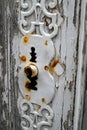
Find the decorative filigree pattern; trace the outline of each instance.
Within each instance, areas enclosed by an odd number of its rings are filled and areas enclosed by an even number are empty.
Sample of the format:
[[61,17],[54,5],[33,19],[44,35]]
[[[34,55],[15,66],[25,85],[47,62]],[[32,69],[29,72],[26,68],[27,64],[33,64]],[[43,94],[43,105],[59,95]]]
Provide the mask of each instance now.
[[[45,6],[45,4],[46,0],[32,0],[32,4],[33,4],[31,9],[27,11],[25,11],[21,10],[19,25],[20,29],[22,33],[22,34],[26,35],[24,34],[29,34],[33,32],[34,32],[36,26],[39,26],[40,32],[42,35],[47,36],[51,38],[53,38],[58,32],[58,27],[56,23],[57,18],[57,14],[56,13],[52,13],[48,12],[48,11]],[[41,22],[40,17],[40,16],[43,11],[43,14],[47,17],[51,19],[51,22],[48,27],[52,32],[50,33],[45,32],[44,27],[44,22]],[[28,17],[33,14],[34,13],[35,13],[36,19],[36,20],[31,22],[31,26],[30,29],[26,30],[28,29],[24,29],[28,26],[28,23],[26,19],[26,17]],[[26,9],[28,8],[28,3],[26,3],[22,0],[21,1],[21,8]],[[49,5],[50,8],[54,8],[57,4],[57,0],[54,0],[54,2],[50,2]]]
[[35,107],[35,104],[31,104],[31,103],[24,99],[21,100],[20,99],[18,105],[20,109],[21,119],[22,117],[21,125],[23,129],[24,130],[30,130],[28,129],[32,130],[37,129],[37,130],[41,130],[41,128],[46,128],[48,129],[51,125],[52,127],[53,112],[51,108],[49,108],[51,107],[45,104],[42,106],[38,106],[36,105]]
[[[24,62],[21,64],[21,68],[19,72],[19,87],[21,91],[22,96],[27,99],[18,99],[18,106],[20,114],[22,119],[21,124],[22,129],[25,130],[49,130],[52,125],[53,115],[54,117],[53,111],[49,105],[54,97],[55,91],[55,82],[53,77],[53,73],[55,73],[59,76],[63,73],[63,69],[60,64],[58,59],[54,59],[55,53],[55,49],[52,40],[58,33],[58,28],[61,24],[63,19],[62,18],[59,13],[60,12],[54,13],[52,13],[46,9],[46,0],[32,0],[32,6],[30,10],[29,7],[29,1],[21,0],[20,3],[19,23],[19,28],[22,34],[25,35],[20,42],[21,46],[20,47],[20,51],[21,55],[25,55],[20,59],[24,59],[25,63]],[[30,62],[34,62],[34,63],[37,67],[39,71],[37,82],[38,82],[37,87],[37,91],[30,90],[33,86],[35,90],[36,88],[36,80],[35,83],[35,87],[32,85],[30,86],[32,83],[30,79],[33,77],[29,77],[28,82],[28,86],[29,90],[27,92],[24,87],[25,86],[26,77],[22,74],[24,74],[24,69],[27,63],[28,66]],[[52,11],[57,5],[57,0],[53,0],[55,1],[50,1],[48,4],[48,9],[49,7]],[[35,20],[32,20],[32,18],[31,18],[31,23],[29,18],[33,15],[35,16]],[[47,26],[43,19],[45,17],[47,21],[48,18],[48,21]],[[60,19],[59,23],[57,22],[58,18]],[[29,55],[30,53],[31,57],[30,59]],[[31,33],[36,33],[34,34]],[[37,55],[37,60],[36,58]]]

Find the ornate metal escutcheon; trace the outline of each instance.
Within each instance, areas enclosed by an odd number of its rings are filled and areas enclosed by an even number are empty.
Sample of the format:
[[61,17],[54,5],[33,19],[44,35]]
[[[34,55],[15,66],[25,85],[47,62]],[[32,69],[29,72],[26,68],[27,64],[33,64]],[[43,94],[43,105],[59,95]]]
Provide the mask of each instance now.
[[[26,1],[22,0],[18,3],[20,3],[19,20],[19,28],[22,35],[21,34],[20,45],[20,52],[19,56],[20,60],[19,73],[19,86],[21,94],[22,95],[20,99],[18,99],[18,106],[21,117],[21,126],[23,130],[43,130],[41,129],[48,130],[52,125],[52,121],[54,116],[53,111],[51,107],[51,103],[55,95],[55,80],[54,75],[60,76],[63,72],[64,71],[59,59],[55,58],[56,54],[56,51],[53,40],[58,33],[58,27],[62,22],[62,18],[59,12],[55,13],[50,13],[46,8],[46,1],[44,0],[34,0],[30,1],[28,0]],[[55,8],[57,4],[57,0],[54,0],[54,2],[49,2],[47,6],[49,6],[50,10]],[[48,25],[46,25],[44,18],[47,17],[48,19]],[[57,17],[60,17],[60,24],[57,23]],[[30,22],[29,18],[32,14],[34,16],[34,20],[33,21],[33,17],[32,17]],[[30,9],[30,3],[32,7]]]

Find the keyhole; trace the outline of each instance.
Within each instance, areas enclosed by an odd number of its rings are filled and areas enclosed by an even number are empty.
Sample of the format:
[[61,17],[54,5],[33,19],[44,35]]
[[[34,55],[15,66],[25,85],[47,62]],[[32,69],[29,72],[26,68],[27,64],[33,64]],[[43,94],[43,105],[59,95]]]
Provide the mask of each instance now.
[[[37,86],[36,88],[37,83],[38,75],[31,76],[34,74],[32,74],[34,70],[32,69],[28,66],[24,68],[24,73],[25,71],[26,75],[30,82],[27,82],[25,85],[26,88],[30,90],[30,89],[35,90],[37,90]],[[30,52],[31,57],[30,61],[36,63],[36,57],[37,59],[35,49],[34,47],[31,47],[31,54]]]
[[25,67],[24,69],[24,73],[25,72],[27,77],[29,80],[29,82],[26,82],[25,87],[30,90],[30,89],[35,90],[37,90],[36,84],[37,86],[37,81],[35,81],[39,78],[38,77],[37,75],[32,77],[32,71],[29,67]]
[[30,52],[31,57],[30,61],[32,62],[36,62],[36,57],[37,59],[35,49],[34,47],[31,47],[31,54]]

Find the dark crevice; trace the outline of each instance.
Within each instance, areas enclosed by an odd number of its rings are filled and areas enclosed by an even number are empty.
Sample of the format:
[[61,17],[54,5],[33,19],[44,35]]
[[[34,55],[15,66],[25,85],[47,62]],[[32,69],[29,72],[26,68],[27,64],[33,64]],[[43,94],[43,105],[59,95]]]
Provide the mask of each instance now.
[[37,86],[37,81],[35,81],[39,78],[36,76],[32,77],[32,73],[31,69],[28,68],[27,73],[28,71],[27,78],[31,81],[29,82],[31,83],[27,82],[25,87],[29,89],[36,90],[37,90],[36,84]]
[[[86,70],[85,83],[84,97],[83,113],[82,126],[82,130],[87,130],[87,122],[86,124],[87,118],[87,102],[86,104],[87,100],[87,59],[86,57],[86,61],[84,57],[84,61],[86,62],[86,66],[85,64],[86,68]],[[83,54],[84,56],[87,55],[87,5],[86,3],[85,17],[85,27],[84,25],[85,32],[84,41]],[[85,70],[84,65],[83,67],[84,69],[82,70]],[[83,71],[84,72],[85,74],[85,71]]]
[[[36,76],[32,77],[32,70],[29,68],[27,68],[27,72],[26,75],[27,73],[27,78],[28,78],[30,82],[31,83],[27,82],[25,87],[29,89],[36,90],[37,90],[36,84],[37,86],[37,81],[36,81],[38,78],[38,76]],[[36,63],[36,57],[37,59],[35,49],[34,47],[31,47],[31,54],[30,52],[31,57],[30,61]]]
[[37,86],[37,81],[36,81],[38,77],[37,76],[30,78],[30,75],[29,77],[27,76],[30,81],[31,82],[26,84],[26,88],[33,90],[37,90],[36,84]]
[[[78,68],[77,70],[78,66],[78,61],[79,53],[78,55],[79,45],[79,40],[80,32],[81,18],[81,6],[82,0],[80,0],[79,3],[79,7],[78,20],[78,25],[77,36],[77,40],[76,44],[77,42],[76,47],[76,56],[77,60],[76,65],[76,71],[75,82],[74,93],[73,106],[73,116],[74,118],[75,111],[75,106],[76,92],[76,84],[77,76]],[[75,4],[74,14],[74,18],[73,20],[75,27],[76,25],[76,19],[77,9],[76,9],[78,1],[76,0],[75,1],[76,6]],[[73,120],[73,125],[74,123],[74,119]]]
[[75,0],[74,12],[73,23],[76,28],[76,23],[77,11],[77,6],[78,0]]
[[30,61],[32,62],[36,62],[36,60],[37,56],[36,58],[35,48],[33,47],[31,47],[31,54],[30,52],[31,57]]

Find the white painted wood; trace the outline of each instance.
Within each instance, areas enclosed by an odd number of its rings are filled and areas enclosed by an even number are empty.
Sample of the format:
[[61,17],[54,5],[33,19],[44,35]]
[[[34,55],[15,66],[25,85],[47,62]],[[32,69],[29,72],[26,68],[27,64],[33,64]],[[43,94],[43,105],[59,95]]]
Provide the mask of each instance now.
[[[79,20],[78,22],[79,8],[78,4],[79,6],[80,1],[77,2],[77,5],[76,10],[77,10],[76,14],[74,14],[75,8],[74,9],[76,2],[72,0],[73,1],[64,1],[64,2],[63,6],[65,19],[63,24],[61,28],[60,27],[60,31],[59,35],[56,40],[56,47],[58,51],[57,50],[57,55],[60,56],[62,63],[64,63],[65,67],[65,72],[58,81],[58,90],[56,94],[56,96],[53,102],[53,110],[55,111],[55,115],[53,127],[52,129],[59,130],[65,130],[69,129],[69,130],[73,129],[73,117],[74,101],[75,87],[76,73],[76,69],[77,57],[77,53],[76,51],[78,50],[77,46],[78,30],[78,26]],[[73,22],[74,17],[76,17],[76,26]],[[75,15],[77,16],[74,16]]]
[[[56,82],[57,89],[55,95],[55,97],[52,102],[52,107],[54,114],[54,118],[53,125],[51,129],[58,130],[68,130],[66,129],[72,130],[73,128],[73,121],[74,105],[75,93],[76,83],[75,83],[77,75],[77,65],[78,57],[77,53],[78,48],[77,43],[78,45],[79,28],[79,24],[80,6],[80,1],[76,2],[72,0],[73,1],[68,1],[64,0],[62,6],[61,8],[60,6],[61,12],[62,17],[63,15],[63,21],[62,26],[59,27],[59,32],[56,38],[53,39],[54,45],[56,49],[56,57],[60,59],[60,63],[63,65],[64,69],[64,74],[59,77],[55,76],[57,83]],[[19,35],[19,39],[23,36]],[[26,33],[21,29],[23,32],[23,34]],[[45,33],[41,33],[44,35],[45,35]],[[56,12],[57,12],[56,8],[54,11],[56,10]],[[17,54],[16,57],[18,57]],[[19,63],[17,60],[16,63],[18,62]],[[34,26],[33,29],[34,31]],[[15,42],[15,38],[14,41]],[[17,43],[13,43],[15,44]],[[20,21],[19,22],[20,24]]]
[[86,27],[87,29],[86,25],[87,27],[86,15],[87,11],[86,13],[87,9],[86,11],[87,6],[86,8],[87,5],[86,0],[84,0],[83,2],[82,0],[81,7],[81,12],[80,25],[79,34],[78,49],[78,58],[77,75],[76,86],[76,90],[75,103],[75,107],[74,122],[74,130],[82,130],[82,126],[83,112],[84,99],[85,87],[86,73],[87,57],[87,53],[86,49],[87,51],[86,35],[87,30]]
[[[55,67],[54,70],[55,74],[52,75],[55,81],[55,94],[51,100],[50,104],[43,104],[41,109],[39,105],[39,114],[41,111],[46,109],[50,114],[50,116],[46,115],[42,122],[40,117],[39,121],[38,130],[41,130],[40,125],[45,124],[45,130],[81,130],[81,125],[79,126],[79,122],[81,124],[82,118],[82,112],[84,92],[84,88],[85,70],[82,74],[82,69],[85,64],[86,60],[83,60],[85,54],[83,54],[84,42],[84,35],[85,7],[85,0],[59,0],[60,1],[54,0],[55,1],[50,0],[46,1],[42,0],[42,5],[44,5],[40,7],[44,10],[45,15],[47,14],[47,16],[41,15],[42,19],[45,23],[46,26],[50,23],[50,19],[47,17],[51,17],[53,19],[53,23],[55,23],[55,32],[50,34],[43,31],[42,27],[42,23],[40,23],[40,31],[37,26],[33,34],[36,34],[49,37],[52,41],[54,45],[55,51],[55,56],[54,58],[59,60],[60,66],[61,68]],[[21,43],[20,41],[27,32],[21,27],[20,22],[21,17],[20,12],[20,2],[22,2],[22,6],[25,8],[27,7],[27,3],[26,5],[23,4],[23,0],[7,0],[7,1],[3,7],[6,11],[5,17],[3,22],[5,26],[5,41],[4,39],[5,45],[5,50],[4,56],[2,52],[3,44],[1,44],[0,49],[1,49],[0,54],[1,58],[0,59],[0,66],[4,70],[0,71],[1,85],[4,86],[4,90],[1,94],[1,98],[2,102],[0,102],[4,109],[2,112],[0,107],[0,112],[3,113],[1,117],[1,122],[6,122],[6,126],[0,128],[3,130],[23,130],[27,130],[21,122],[21,116],[23,116],[30,120],[31,124],[30,130],[33,130],[32,126],[36,129],[37,125],[35,122],[38,123],[37,119],[38,113],[37,111],[32,111],[38,109],[37,105],[32,105],[28,100],[30,99],[27,97],[25,99],[21,93],[20,88],[22,84],[19,85],[19,75],[21,60],[20,62]],[[21,106],[26,102],[31,107],[32,113],[34,116],[34,122],[23,112],[28,108]],[[32,12],[32,16],[28,20],[28,24],[30,21],[34,21],[33,24],[38,23],[38,15],[37,18],[37,22],[35,23],[35,16]],[[30,9],[32,4],[32,1],[25,0],[28,1]],[[44,4],[46,4],[46,8],[50,13],[46,12]],[[34,27],[29,31],[28,29],[28,33],[31,33]],[[6,104],[6,110],[3,103]],[[47,26],[44,28],[48,31]],[[81,121],[79,119],[81,113]],[[57,20],[54,19],[57,15]],[[45,118],[47,119],[45,123],[44,121]],[[38,1],[33,0],[35,3]],[[22,102],[20,101],[24,98]],[[80,108],[80,113],[78,112]],[[40,14],[39,10],[38,14]],[[84,65],[82,64],[84,61]],[[5,65],[4,67],[3,62]],[[40,4],[37,5],[40,6]],[[50,48],[49,51],[50,54]],[[5,63],[6,60],[6,65]],[[54,114],[54,119],[53,117]],[[36,13],[37,14],[37,10]]]

